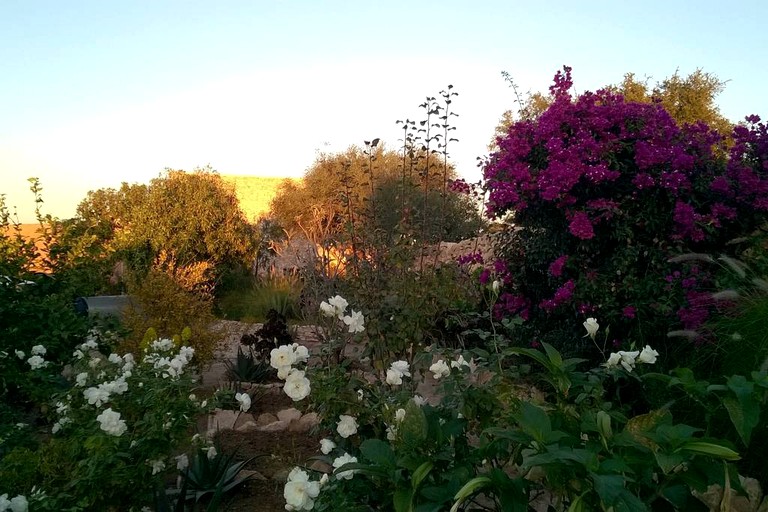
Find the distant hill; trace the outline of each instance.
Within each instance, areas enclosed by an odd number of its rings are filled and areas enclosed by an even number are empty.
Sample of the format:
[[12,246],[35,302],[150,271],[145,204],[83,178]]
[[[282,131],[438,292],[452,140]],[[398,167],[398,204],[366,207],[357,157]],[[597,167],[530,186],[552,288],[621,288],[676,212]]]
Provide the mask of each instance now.
[[223,180],[234,185],[235,189],[240,205],[248,220],[253,222],[269,211],[269,206],[272,199],[275,195],[280,184],[286,179],[301,180],[290,178],[229,175],[221,175]]

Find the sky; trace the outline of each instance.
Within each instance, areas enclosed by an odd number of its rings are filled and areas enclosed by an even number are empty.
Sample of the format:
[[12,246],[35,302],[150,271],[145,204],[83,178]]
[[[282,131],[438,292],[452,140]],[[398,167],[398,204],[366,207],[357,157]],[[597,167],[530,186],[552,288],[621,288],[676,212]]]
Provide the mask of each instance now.
[[220,2],[187,0],[0,0],[0,193],[24,222],[34,221],[34,203],[27,178],[39,177],[43,188],[43,212],[68,219],[88,191],[128,183],[146,183],[167,168],[188,170],[209,165],[222,174],[299,177],[310,167],[319,152],[335,152],[377,137],[396,150],[401,136],[396,120],[423,118],[419,105],[452,84],[458,95],[452,105],[457,113],[454,136],[460,141],[448,149],[459,173],[472,182],[480,179],[477,158],[484,156],[498,120],[506,109],[515,109],[514,94],[500,74],[507,70],[522,92],[546,91],[557,69],[572,65],[575,89],[580,92],[619,82],[628,71],[657,82],[677,72],[684,76],[699,68],[728,82],[717,102],[723,115],[735,122],[752,113],[768,118],[767,82],[768,3],[763,0],[732,2],[705,0],[588,1],[452,1],[229,0]]

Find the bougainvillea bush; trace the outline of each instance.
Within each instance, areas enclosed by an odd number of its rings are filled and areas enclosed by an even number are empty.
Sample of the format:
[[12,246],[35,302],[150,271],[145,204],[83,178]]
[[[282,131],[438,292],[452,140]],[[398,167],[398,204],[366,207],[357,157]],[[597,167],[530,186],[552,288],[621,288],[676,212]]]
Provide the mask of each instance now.
[[[733,129],[733,146],[726,148],[724,136],[701,123],[679,127],[659,103],[631,103],[608,90],[572,95],[571,68],[563,67],[550,89],[554,102],[537,119],[524,119],[513,123],[483,167],[488,216],[509,220],[514,226],[502,239],[500,250],[504,264],[496,266],[493,277],[505,281],[496,312],[500,315],[520,314],[530,342],[548,341],[569,352],[584,349],[589,342],[571,335],[586,317],[599,316],[610,329],[604,353],[631,340],[640,346],[650,339],[665,353],[694,346],[687,337],[671,338],[661,345],[658,336],[672,330],[687,332],[697,329],[712,312],[712,275],[694,260],[670,262],[670,258],[688,253],[733,254],[749,243],[725,245],[735,239],[748,239],[765,220],[768,209],[768,127],[755,115]],[[707,342],[701,336],[695,343]]]

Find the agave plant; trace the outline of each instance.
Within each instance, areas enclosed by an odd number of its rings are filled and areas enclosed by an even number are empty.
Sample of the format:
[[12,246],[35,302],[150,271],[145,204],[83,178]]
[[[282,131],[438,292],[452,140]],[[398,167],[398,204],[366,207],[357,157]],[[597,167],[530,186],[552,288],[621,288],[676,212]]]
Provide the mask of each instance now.
[[239,475],[243,468],[256,457],[238,462],[234,462],[237,450],[227,455],[222,452],[218,443],[216,442],[214,456],[209,457],[210,452],[199,448],[183,475],[183,490],[182,495],[187,500],[194,499],[196,503],[206,496],[213,494],[207,510],[215,510],[225,494],[249,479],[253,475],[243,476]]
[[265,359],[260,359],[255,356],[252,351],[249,353],[244,353],[239,347],[235,361],[226,361],[227,369],[227,375],[230,380],[236,382],[245,382],[260,383],[276,379],[276,370],[270,366],[269,361]]

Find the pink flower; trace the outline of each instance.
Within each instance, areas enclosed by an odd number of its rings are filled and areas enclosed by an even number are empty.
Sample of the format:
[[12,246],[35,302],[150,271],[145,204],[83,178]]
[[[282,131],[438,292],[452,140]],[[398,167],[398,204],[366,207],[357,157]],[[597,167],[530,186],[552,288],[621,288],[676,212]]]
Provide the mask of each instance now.
[[563,272],[563,268],[568,260],[568,255],[563,255],[558,258],[550,264],[548,271],[552,277],[560,277]]
[[595,235],[592,224],[586,213],[582,212],[576,212],[574,215],[569,226],[569,231],[575,236],[583,240],[592,239]]
[[636,309],[632,306],[625,306],[622,311],[624,317],[630,319],[634,319],[636,316]]

